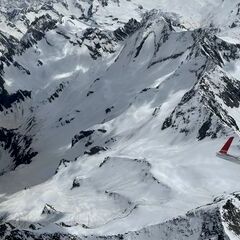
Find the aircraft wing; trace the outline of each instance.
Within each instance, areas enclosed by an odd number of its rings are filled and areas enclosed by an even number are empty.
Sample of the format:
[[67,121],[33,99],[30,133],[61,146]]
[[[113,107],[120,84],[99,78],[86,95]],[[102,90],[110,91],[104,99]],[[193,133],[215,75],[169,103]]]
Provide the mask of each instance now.
[[235,156],[228,154],[228,151],[233,141],[234,137],[230,137],[223,146],[219,152],[217,152],[216,156],[225,160],[235,163],[240,164],[240,156]]

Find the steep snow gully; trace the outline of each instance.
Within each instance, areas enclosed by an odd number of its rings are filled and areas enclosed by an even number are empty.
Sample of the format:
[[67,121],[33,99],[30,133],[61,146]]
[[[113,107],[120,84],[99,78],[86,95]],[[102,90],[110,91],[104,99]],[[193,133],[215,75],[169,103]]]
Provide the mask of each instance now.
[[240,102],[240,0],[224,0],[80,0],[0,0],[0,239],[47,240],[94,239],[205,240],[209,239],[228,240],[240,239],[240,166],[217,158],[215,154],[228,136],[235,136],[235,141],[231,149],[232,153],[239,154]]

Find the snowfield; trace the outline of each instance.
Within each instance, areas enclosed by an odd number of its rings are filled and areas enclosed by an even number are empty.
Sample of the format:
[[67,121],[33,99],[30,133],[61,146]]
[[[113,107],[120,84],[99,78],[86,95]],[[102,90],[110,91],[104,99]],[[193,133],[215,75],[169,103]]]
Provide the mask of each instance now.
[[190,239],[240,239],[240,206],[239,199],[240,165],[217,158],[216,154],[230,135],[236,137],[229,153],[239,155],[240,101],[239,62],[240,56],[239,33],[239,21],[240,9],[238,1],[198,1],[132,0],[80,1],[76,0],[34,1],[2,1],[0,3],[0,239],[85,239]]

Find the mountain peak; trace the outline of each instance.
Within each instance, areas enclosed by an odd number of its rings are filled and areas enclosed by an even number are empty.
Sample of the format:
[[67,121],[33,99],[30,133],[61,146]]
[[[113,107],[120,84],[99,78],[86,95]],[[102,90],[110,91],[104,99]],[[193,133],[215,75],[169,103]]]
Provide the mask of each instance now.
[[239,153],[238,145],[240,94],[239,62],[240,56],[239,25],[239,1],[206,0],[202,1],[164,0],[70,0],[38,1],[3,1],[0,11],[0,239],[7,239],[130,239],[202,239],[239,239],[239,192],[238,185],[240,178],[238,166],[214,156],[228,135],[236,137],[229,153],[235,155]]

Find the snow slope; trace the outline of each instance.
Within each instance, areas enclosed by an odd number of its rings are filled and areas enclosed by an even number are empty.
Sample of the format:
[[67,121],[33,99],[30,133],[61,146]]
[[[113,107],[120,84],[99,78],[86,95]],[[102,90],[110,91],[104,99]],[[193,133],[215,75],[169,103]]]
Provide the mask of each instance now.
[[[237,38],[238,26],[230,27],[235,18],[232,11],[238,2],[212,1],[170,1],[120,1],[46,1],[16,2],[18,9],[13,10],[13,2],[7,1],[1,6],[0,57],[0,203],[1,228],[0,235],[4,240],[10,237],[50,239],[56,233],[59,239],[70,239],[74,235],[87,238],[154,239],[160,236],[167,239],[206,239],[219,236],[223,239],[238,239],[238,197],[229,193],[239,191],[239,166],[217,159],[215,153],[229,135],[237,136],[231,151],[238,153],[240,87],[238,69],[240,50]],[[224,198],[200,210],[193,210],[186,215],[188,211],[213,202],[214,198],[224,194]],[[216,8],[221,10],[229,22],[218,20]],[[226,206],[228,198],[235,204]]]

